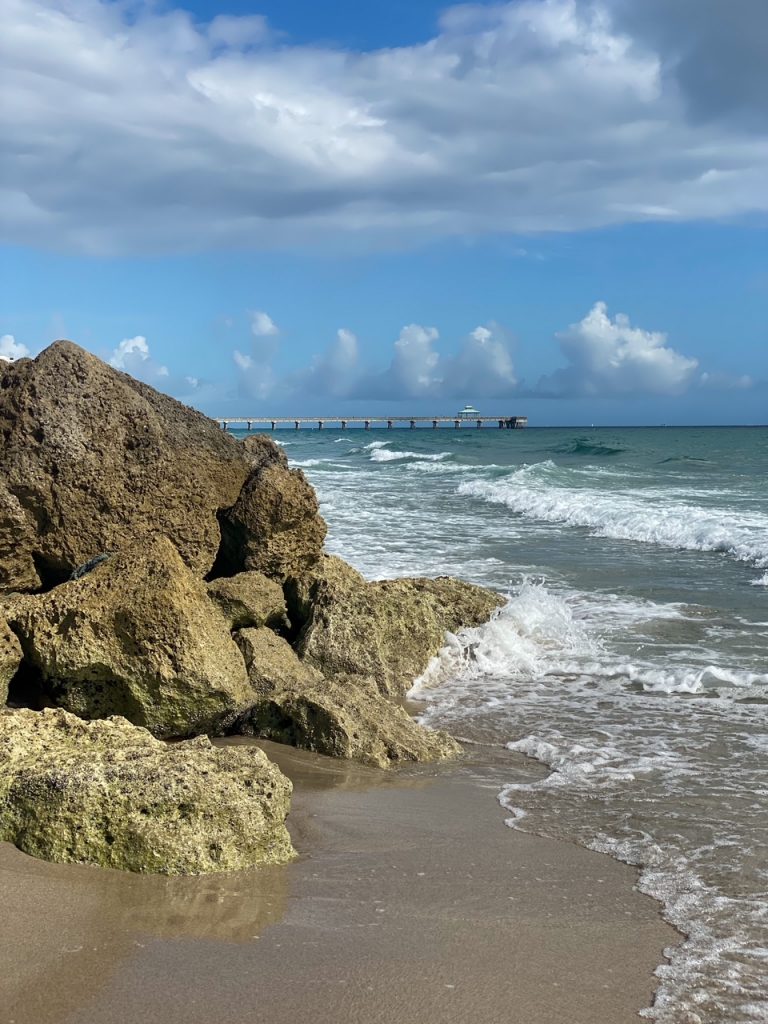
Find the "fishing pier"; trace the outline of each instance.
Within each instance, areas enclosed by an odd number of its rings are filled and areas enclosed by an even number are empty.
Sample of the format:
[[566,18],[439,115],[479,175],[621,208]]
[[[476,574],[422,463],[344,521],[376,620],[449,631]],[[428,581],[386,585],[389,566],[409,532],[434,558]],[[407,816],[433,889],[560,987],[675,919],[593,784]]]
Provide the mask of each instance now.
[[250,430],[268,427],[273,431],[281,428],[292,427],[295,431],[305,427],[321,430],[327,427],[345,430],[353,424],[369,430],[375,425],[383,425],[392,430],[396,424],[406,425],[411,429],[430,427],[434,429],[449,427],[456,429],[471,427],[477,429],[488,427],[500,429],[519,429],[527,426],[527,416],[478,416],[470,418],[466,416],[343,416],[309,417],[253,417],[215,417],[224,431],[232,427]]

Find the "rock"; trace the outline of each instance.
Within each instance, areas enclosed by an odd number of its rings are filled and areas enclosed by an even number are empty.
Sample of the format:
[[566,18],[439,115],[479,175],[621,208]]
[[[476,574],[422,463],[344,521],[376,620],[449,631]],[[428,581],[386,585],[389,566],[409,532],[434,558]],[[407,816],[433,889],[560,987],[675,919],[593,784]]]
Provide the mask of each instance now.
[[220,516],[222,543],[220,557],[214,569],[214,575],[232,575],[242,569],[257,571],[281,582],[290,576],[300,576],[313,567],[320,558],[327,528],[319,514],[316,494],[300,470],[289,470],[284,452],[268,438],[253,436],[246,439],[243,448],[253,467],[236,503]]
[[8,698],[8,687],[11,680],[16,673],[21,663],[22,657],[21,647],[16,637],[4,619],[0,616],[0,705],[5,704]]
[[243,572],[232,577],[217,579],[208,585],[208,592],[213,601],[218,605],[228,622],[231,629],[250,627],[268,626],[274,629],[286,629],[288,625],[286,606],[282,588],[278,583],[257,572]]
[[[37,571],[32,553],[35,548],[35,534],[34,523],[28,516],[19,499],[7,489],[4,482],[0,478],[0,593],[21,590],[34,590],[40,586],[40,578]],[[2,363],[0,363],[0,375],[2,372]],[[2,453],[0,453],[0,465],[2,462]]]
[[248,747],[213,748],[207,738],[166,745],[120,718],[86,723],[58,708],[42,711],[0,710],[0,839],[35,857],[53,861],[87,863],[130,871],[169,874],[189,874],[235,870],[257,864],[286,862],[294,855],[284,821],[288,812],[291,784],[259,749]]
[[300,690],[323,684],[324,677],[322,673],[299,659],[287,641],[267,628],[248,628],[235,633],[235,639],[243,656],[250,686],[259,695],[270,695],[283,689]]
[[317,572],[288,582],[286,589],[290,618],[304,623],[296,648],[301,657],[327,675],[348,674],[374,677],[382,693],[403,696],[444,644],[445,632],[478,625],[488,620],[495,609],[504,604],[501,595],[451,577],[402,579],[368,583],[358,572],[336,557],[325,555]]
[[35,359],[0,364],[0,496],[0,589],[46,589],[67,579],[74,569],[101,553],[118,549],[137,538],[156,531],[164,532],[174,543],[186,563],[202,576],[213,566],[221,538],[216,514],[235,503],[251,468],[242,447],[211,420],[118,371],[68,341],[55,342]]
[[446,734],[426,729],[412,720],[403,707],[393,703],[381,694],[373,680],[357,676],[336,676],[327,680],[319,671],[300,661],[286,641],[265,629],[246,629],[237,635],[257,698],[252,707],[238,719],[233,731],[254,735],[336,757],[351,759],[385,769],[396,761],[434,761],[457,755],[462,748]]
[[47,594],[15,601],[4,610],[21,642],[26,664],[40,673],[55,704],[86,718],[102,718],[118,714],[160,736],[183,736],[217,729],[248,704],[250,692],[243,660],[222,613],[209,598],[205,583],[189,570],[170,541],[159,534],[104,560],[80,579],[63,584]]

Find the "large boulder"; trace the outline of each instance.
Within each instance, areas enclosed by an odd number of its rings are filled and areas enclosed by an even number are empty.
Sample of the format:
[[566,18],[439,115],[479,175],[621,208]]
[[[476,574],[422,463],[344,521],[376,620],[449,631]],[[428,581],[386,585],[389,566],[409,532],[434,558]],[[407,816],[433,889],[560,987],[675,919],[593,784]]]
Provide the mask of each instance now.
[[280,863],[291,859],[293,852],[285,823],[292,785],[259,749],[248,747],[213,748],[207,738],[166,745],[120,718],[87,723],[57,708],[39,712],[24,709],[0,711],[0,839],[35,857],[53,861],[87,863],[129,871],[180,874],[227,871],[265,863]]
[[231,575],[243,569],[257,571],[281,582],[291,576],[302,575],[316,565],[321,555],[327,527],[319,512],[316,494],[300,470],[290,470],[284,452],[267,437],[254,436],[247,439],[242,448],[251,465],[251,471],[235,504],[220,516],[222,540],[220,556],[214,570],[215,575]]
[[384,697],[373,680],[358,676],[323,677],[322,673],[299,660],[287,642],[267,629],[244,629],[236,636],[245,658],[255,696],[254,704],[237,720],[233,731],[258,736],[331,756],[356,760],[373,766],[385,768],[398,761],[419,761],[430,762],[457,755],[462,748],[446,734],[426,729],[412,720],[403,707]]
[[40,674],[54,703],[87,719],[120,715],[162,737],[181,736],[219,729],[248,703],[250,691],[243,659],[232,637],[225,616],[209,598],[205,583],[187,568],[171,541],[159,534],[101,561],[90,572],[43,595],[23,597],[6,606],[5,612],[22,644],[26,666]]
[[5,704],[8,698],[8,685],[18,669],[22,659],[22,650],[17,638],[11,630],[4,618],[0,617],[0,705]]
[[450,577],[398,579],[369,583],[355,570],[335,556],[325,556],[316,572],[289,581],[286,589],[291,619],[304,624],[296,647],[301,657],[327,675],[348,674],[373,677],[383,693],[403,696],[443,645],[446,632],[483,624],[502,603],[504,598],[494,592]]
[[70,342],[60,340],[33,359],[0,364],[0,528],[0,589],[45,589],[66,579],[75,568],[102,552],[118,549],[136,538],[158,530],[171,538],[187,565],[202,575],[210,569],[218,552],[220,536],[217,514],[235,503],[251,468],[241,446],[208,418],[115,369]]
[[282,587],[275,581],[258,572],[244,572],[231,577],[222,577],[208,584],[208,591],[211,598],[221,609],[231,629],[265,626],[275,629],[286,629],[288,625],[286,605]]

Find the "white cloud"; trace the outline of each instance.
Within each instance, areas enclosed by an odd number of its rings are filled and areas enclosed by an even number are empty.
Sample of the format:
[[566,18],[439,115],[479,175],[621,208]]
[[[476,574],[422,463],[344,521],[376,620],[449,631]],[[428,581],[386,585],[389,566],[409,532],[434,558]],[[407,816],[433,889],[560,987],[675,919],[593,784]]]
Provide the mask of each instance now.
[[[310,241],[366,245],[453,235],[575,230],[640,220],[730,217],[767,207],[768,146],[760,129],[767,61],[759,61],[763,0],[748,0],[750,17],[737,17],[719,0],[529,0],[448,8],[434,37],[421,44],[360,52],[323,45],[277,45],[262,17],[220,15],[208,24],[148,0],[5,0],[0,55],[4,70],[4,99],[0,114],[5,153],[0,203],[8,240],[95,253],[244,246],[267,247]],[[727,39],[727,55],[717,53],[719,38]],[[722,87],[713,95],[710,70]]]
[[754,388],[756,382],[750,375],[744,374],[735,376],[724,372],[712,371],[714,372],[702,372],[699,378],[699,385],[703,388],[715,390],[748,390]]
[[391,362],[385,371],[362,374],[351,390],[355,397],[397,400],[408,398],[430,398],[437,399],[456,398],[478,400],[506,395],[516,388],[517,382],[511,355],[502,331],[497,325],[476,327],[466,338],[455,354],[441,352],[436,348],[440,336],[436,328],[413,324],[403,328],[394,344]]
[[146,337],[138,335],[131,338],[123,339],[113,351],[109,361],[112,366],[148,383],[156,384],[164,378],[169,378],[169,371],[167,367],[158,363],[152,358]]
[[144,336],[135,336],[135,337],[122,340],[112,354],[109,361],[112,366],[119,369],[125,369],[129,363],[144,362],[149,361],[150,355],[147,341]]
[[568,360],[568,366],[540,380],[539,390],[546,394],[579,395],[607,395],[639,393],[676,394],[686,389],[693,381],[698,361],[683,355],[668,346],[666,334],[632,326],[628,317],[620,312],[612,321],[608,313],[606,303],[599,300],[582,320],[557,335],[561,349]]
[[418,396],[431,393],[442,382],[438,372],[439,355],[433,347],[439,336],[437,328],[411,324],[402,329],[398,338],[394,345],[394,354],[389,372],[393,386],[404,397]]
[[240,352],[239,350],[234,350],[233,355],[233,359],[235,363],[240,370],[245,371],[252,369],[254,365],[254,360],[249,356]]
[[456,357],[451,360],[445,376],[450,383],[449,393],[456,398],[467,394],[475,399],[487,397],[500,397],[513,391],[518,385],[511,354],[498,325],[476,327],[469,335]]
[[250,314],[251,322],[251,332],[256,337],[269,337],[276,336],[280,333],[278,327],[267,313],[263,311],[254,311]]
[[287,389],[315,397],[345,397],[354,386],[359,374],[359,353],[357,336],[347,328],[339,328],[334,340],[324,353],[315,357],[307,370],[295,374],[286,383]]
[[7,362],[11,362],[31,355],[30,350],[24,345],[16,341],[14,336],[10,334],[0,335],[0,361]]

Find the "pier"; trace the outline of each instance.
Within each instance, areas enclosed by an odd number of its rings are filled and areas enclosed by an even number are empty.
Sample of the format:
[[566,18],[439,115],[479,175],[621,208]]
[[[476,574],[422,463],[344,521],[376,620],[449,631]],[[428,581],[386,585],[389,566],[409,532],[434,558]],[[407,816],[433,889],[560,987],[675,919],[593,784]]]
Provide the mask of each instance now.
[[224,430],[234,426],[244,427],[249,431],[268,426],[272,431],[288,427],[298,431],[302,426],[320,430],[329,427],[345,430],[352,424],[361,425],[365,430],[369,430],[375,425],[383,425],[392,430],[396,424],[406,425],[411,429],[424,426],[433,428],[448,427],[453,429],[493,427],[499,429],[519,429],[527,426],[527,416],[480,416],[471,418],[451,416],[338,416],[312,417],[214,417]]

